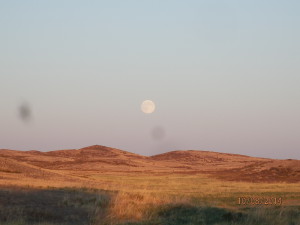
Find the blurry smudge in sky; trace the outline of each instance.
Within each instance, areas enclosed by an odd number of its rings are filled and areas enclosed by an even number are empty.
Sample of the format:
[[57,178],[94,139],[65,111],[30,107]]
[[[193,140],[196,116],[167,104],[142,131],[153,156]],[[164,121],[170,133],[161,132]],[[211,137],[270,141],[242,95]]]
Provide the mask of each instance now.
[[151,135],[154,140],[160,140],[164,139],[165,135],[165,131],[163,127],[159,126],[157,126],[153,128],[151,132]]
[[27,102],[23,102],[18,108],[18,114],[20,118],[23,122],[28,122],[32,120],[32,111],[30,106]]

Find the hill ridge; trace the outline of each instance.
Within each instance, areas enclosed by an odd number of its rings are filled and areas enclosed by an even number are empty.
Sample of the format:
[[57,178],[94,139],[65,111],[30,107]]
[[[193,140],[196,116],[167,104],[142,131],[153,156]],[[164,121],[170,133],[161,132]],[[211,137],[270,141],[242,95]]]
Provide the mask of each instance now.
[[66,152],[78,151],[82,150],[84,151],[87,150],[101,150],[114,151],[118,151],[128,153],[134,155],[142,156],[148,158],[155,158],[155,157],[168,155],[175,154],[188,154],[190,153],[203,154],[207,153],[212,154],[216,154],[232,156],[238,156],[245,157],[262,159],[279,160],[299,160],[297,159],[278,159],[262,157],[245,155],[246,154],[233,153],[219,152],[215,151],[201,150],[174,150],[166,152],[156,154],[147,156],[116,148],[110,147],[109,146],[94,144],[96,145],[91,145],[89,146],[76,149],[67,149],[51,150],[47,151],[31,150],[25,150],[5,149],[0,149],[0,153],[4,151],[16,152],[33,153],[45,153]]

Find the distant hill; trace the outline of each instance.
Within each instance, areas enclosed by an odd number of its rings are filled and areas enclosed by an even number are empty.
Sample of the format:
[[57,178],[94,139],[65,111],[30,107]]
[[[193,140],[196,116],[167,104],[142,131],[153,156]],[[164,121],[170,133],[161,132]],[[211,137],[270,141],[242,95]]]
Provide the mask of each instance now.
[[44,152],[36,151],[20,151],[4,149],[0,150],[0,180],[24,179],[28,178],[56,180],[57,179],[63,180],[86,179],[86,174],[101,173],[128,173],[133,174],[137,173],[166,174],[176,173],[185,174],[206,174],[215,178],[236,181],[263,182],[300,182],[300,160],[279,160],[273,159],[252,157],[243,155],[194,150],[180,151],[173,151],[148,157],[114,148],[98,145],[94,145],[85,148]]

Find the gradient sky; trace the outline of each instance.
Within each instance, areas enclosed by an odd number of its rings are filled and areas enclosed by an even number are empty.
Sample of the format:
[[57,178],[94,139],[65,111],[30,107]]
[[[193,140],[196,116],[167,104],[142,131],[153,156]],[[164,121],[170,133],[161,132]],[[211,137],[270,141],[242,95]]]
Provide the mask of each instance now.
[[[41,151],[78,148],[96,144],[110,146],[145,155],[151,155],[172,150],[186,150],[191,149],[244,154],[254,156],[276,158],[300,158],[300,0],[255,0],[251,1],[229,0],[224,1],[174,0],[82,1],[51,0],[47,1],[20,0],[0,1],[0,148],[23,150],[37,149]],[[156,112],[148,115],[141,112],[140,105],[144,99],[152,99],[156,104]],[[20,117],[20,107],[27,109],[27,117]]]

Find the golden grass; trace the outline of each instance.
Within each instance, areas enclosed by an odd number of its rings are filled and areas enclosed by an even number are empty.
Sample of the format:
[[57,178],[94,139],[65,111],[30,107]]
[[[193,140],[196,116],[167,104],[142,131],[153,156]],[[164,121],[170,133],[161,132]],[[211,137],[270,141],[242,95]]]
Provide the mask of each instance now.
[[128,192],[120,191],[113,199],[110,204],[109,209],[109,218],[116,221],[129,219],[132,220],[151,219],[153,215],[152,216],[153,211],[152,209],[160,207],[165,205],[172,204],[191,204],[190,199],[184,196],[172,196],[153,193],[145,192]]
[[204,174],[191,175],[183,174],[157,175],[142,173],[129,174],[127,173],[86,173],[84,179],[81,178],[76,181],[56,180],[58,181],[35,179],[5,180],[1,185],[28,185],[38,187],[71,187],[80,188],[80,187],[101,189],[111,191],[115,191],[109,206],[108,215],[111,220],[130,219],[140,220],[142,218],[151,218],[151,208],[153,208],[168,204],[186,204],[210,206],[229,208],[238,208],[242,206],[237,205],[238,197],[250,196],[279,197],[283,197],[283,205],[300,205],[300,183],[261,183],[239,182],[225,181],[214,178]]
[[151,210],[149,209],[169,204],[182,204],[197,205],[212,206],[230,208],[238,208],[242,206],[237,205],[238,197],[248,196],[251,197],[257,196],[270,197],[283,197],[283,205],[300,205],[300,183],[259,183],[237,182],[223,181],[204,175],[180,175],[156,176],[144,174],[136,175],[131,175],[100,174],[90,176],[100,183],[102,189],[118,191],[118,193],[111,202],[109,209],[109,213],[110,217],[117,220],[122,219],[132,219],[139,220],[142,218],[151,218]]
[[192,196],[196,195],[201,196],[214,195],[224,193],[237,193],[244,192],[242,193],[265,192],[300,192],[300,183],[259,183],[241,182],[223,181],[204,175],[180,175],[156,176],[144,174],[138,175],[119,175],[107,174],[101,175],[98,174],[89,176],[96,180],[101,188],[109,190],[125,191],[129,192],[136,191],[150,192],[170,194],[182,194]]

